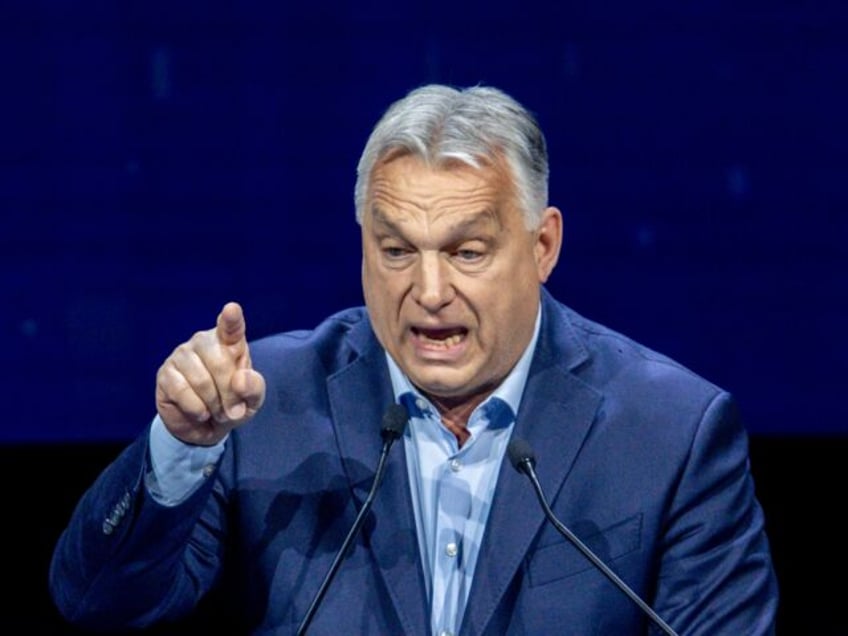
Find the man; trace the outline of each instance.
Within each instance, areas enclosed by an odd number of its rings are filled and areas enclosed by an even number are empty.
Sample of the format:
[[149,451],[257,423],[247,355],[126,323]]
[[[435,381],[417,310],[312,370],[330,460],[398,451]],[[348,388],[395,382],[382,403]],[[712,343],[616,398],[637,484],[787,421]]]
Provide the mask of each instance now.
[[312,331],[276,335],[248,344],[243,310],[235,303],[225,304],[215,326],[176,348],[157,373],[157,416],[147,432],[125,450],[84,496],[56,547],[49,583],[61,613],[75,623],[101,628],[149,625],[186,616],[210,590],[224,584],[245,633],[293,634],[303,619],[370,488],[380,447],[380,416],[393,402],[405,405],[410,419],[368,517],[309,627],[315,634],[642,634],[653,625],[646,614],[547,521],[525,476],[503,464],[509,439],[524,438],[536,451],[539,479],[556,515],[678,634],[773,634],[778,594],[763,519],[748,467],[746,436],[729,394],[663,356],[581,316],[552,298],[543,286],[556,264],[562,240],[562,214],[547,203],[548,167],[544,139],[533,117],[510,97],[493,88],[424,86],[393,105],[375,127],[359,163],[355,197],[362,238],[362,280],[367,309],[355,308],[331,317]]

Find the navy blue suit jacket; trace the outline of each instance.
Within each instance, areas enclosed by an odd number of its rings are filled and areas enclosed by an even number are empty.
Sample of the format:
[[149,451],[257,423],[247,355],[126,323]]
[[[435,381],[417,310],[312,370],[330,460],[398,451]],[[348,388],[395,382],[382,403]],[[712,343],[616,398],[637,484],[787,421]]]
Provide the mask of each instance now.
[[[294,634],[370,487],[381,445],[379,421],[393,397],[384,354],[361,307],[334,315],[313,331],[275,335],[250,344],[254,364],[269,384],[266,402],[255,419],[232,433],[217,471],[184,503],[171,509],[157,504],[145,491],[143,476],[148,467],[146,433],[128,447],[83,497],[56,548],[50,574],[51,591],[60,610],[75,623],[94,626],[145,625],[186,615],[215,583],[227,584],[224,600],[250,634]],[[541,331],[514,431],[536,450],[538,475],[557,516],[680,634],[751,636],[773,632],[778,593],[761,511],[749,471],[746,436],[730,395],[673,361],[573,312],[544,293]],[[461,634],[647,634],[649,623],[638,608],[547,522],[527,478],[506,463],[502,465]],[[399,442],[391,451],[385,479],[361,533],[312,622],[310,634],[428,634],[430,622],[403,447]]]

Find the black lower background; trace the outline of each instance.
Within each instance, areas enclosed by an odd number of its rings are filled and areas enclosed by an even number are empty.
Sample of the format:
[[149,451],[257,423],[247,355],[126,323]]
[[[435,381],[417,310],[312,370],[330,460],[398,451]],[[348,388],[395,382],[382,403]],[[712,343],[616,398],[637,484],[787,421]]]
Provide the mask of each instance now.
[[[807,635],[824,636],[848,635],[848,619],[844,573],[848,567],[845,551],[845,525],[842,520],[846,500],[844,468],[848,458],[848,437],[752,437],[751,442],[751,462],[760,500],[764,508],[782,595],[778,623],[779,636]],[[51,550],[78,498],[99,472],[119,451],[122,445],[100,444],[96,445],[33,445],[0,447],[0,479],[4,489],[2,545],[5,556],[2,569],[4,581],[0,614],[0,634],[80,634],[63,623],[47,594],[47,573]],[[160,634],[229,634],[225,619],[207,607],[187,623],[145,632]],[[219,609],[226,599],[219,599],[214,605]]]

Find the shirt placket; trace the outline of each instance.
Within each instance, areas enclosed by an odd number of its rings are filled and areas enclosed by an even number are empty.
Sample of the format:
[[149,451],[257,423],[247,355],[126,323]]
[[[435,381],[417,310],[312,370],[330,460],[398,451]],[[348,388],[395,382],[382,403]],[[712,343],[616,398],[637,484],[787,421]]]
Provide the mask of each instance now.
[[442,606],[440,611],[434,612],[433,633],[442,636],[450,636],[456,633],[462,610],[466,582],[465,569],[466,565],[465,548],[466,523],[471,513],[471,495],[468,484],[461,476],[461,460],[454,455],[446,461],[442,468],[442,477],[439,481],[438,498],[438,518],[436,531],[434,593],[433,602]]

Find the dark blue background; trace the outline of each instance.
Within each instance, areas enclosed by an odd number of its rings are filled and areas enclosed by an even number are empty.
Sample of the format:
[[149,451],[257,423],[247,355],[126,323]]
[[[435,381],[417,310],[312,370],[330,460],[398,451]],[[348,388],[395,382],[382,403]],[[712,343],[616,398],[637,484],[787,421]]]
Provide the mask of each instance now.
[[222,304],[232,298],[244,304],[250,337],[314,325],[329,312],[360,302],[358,230],[351,203],[356,161],[372,125],[390,102],[421,83],[490,84],[507,90],[537,114],[548,138],[551,163],[551,200],[565,212],[565,251],[549,288],[573,308],[681,361],[738,395],[749,430],[758,435],[848,434],[848,342],[844,326],[848,320],[848,129],[848,4],[841,2],[512,2],[111,2],[42,2],[6,2],[0,12],[0,215],[0,288],[4,411],[0,442],[129,439],[153,416],[154,373],[165,356],[196,329],[211,327]]
[[[46,591],[47,568],[54,543],[84,488],[152,417],[155,370],[175,345],[212,323],[223,302],[237,298],[246,308],[251,336],[314,325],[329,312],[360,302],[358,233],[352,203],[355,164],[371,127],[389,103],[421,83],[492,84],[505,89],[536,112],[549,138],[553,200],[566,214],[566,245],[550,289],[576,309],[668,354],[737,394],[751,432],[752,469],[766,516],[782,593],[778,633],[845,636],[844,585],[830,583],[848,568],[843,552],[844,463],[848,452],[848,248],[848,2],[567,0],[252,2],[133,0],[6,0],[0,4],[0,401],[0,483],[3,489],[2,555],[11,594],[0,618],[3,633],[77,635],[60,618]],[[183,636],[221,632],[221,616],[213,612],[195,625],[155,633]]]

